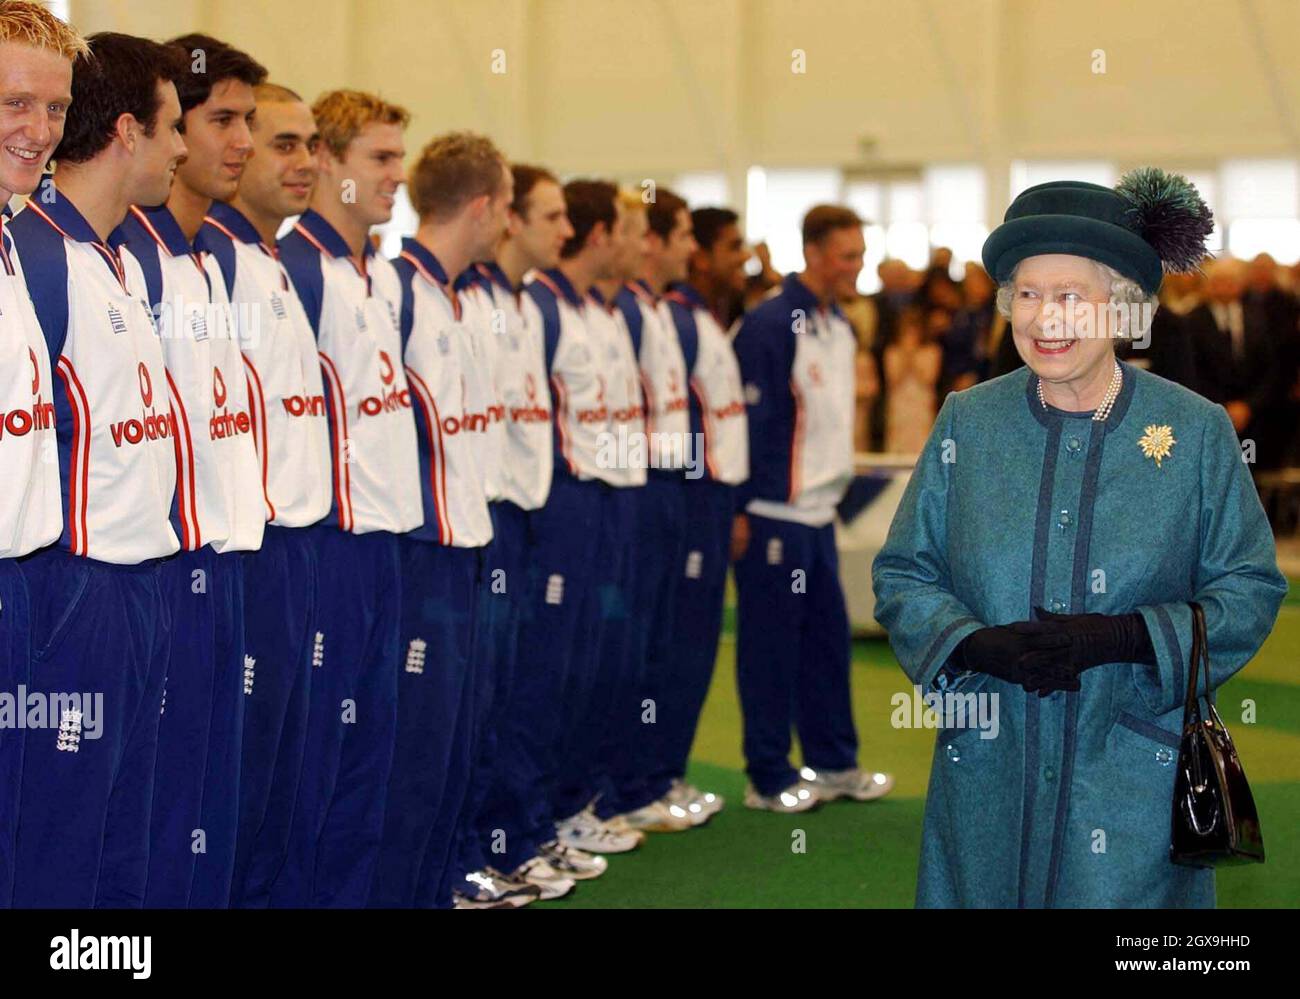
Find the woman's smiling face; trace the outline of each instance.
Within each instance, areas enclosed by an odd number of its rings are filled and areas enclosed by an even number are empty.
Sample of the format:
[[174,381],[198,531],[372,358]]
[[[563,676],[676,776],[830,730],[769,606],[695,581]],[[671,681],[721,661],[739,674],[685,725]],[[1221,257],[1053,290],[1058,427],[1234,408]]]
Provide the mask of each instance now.
[[1045,382],[1085,385],[1097,377],[1103,366],[1108,372],[1113,354],[1112,333],[1112,310],[1108,308],[1111,283],[1099,264],[1086,258],[1061,253],[1028,257],[1017,266],[1012,277],[1011,323],[1016,349],[1027,366]]

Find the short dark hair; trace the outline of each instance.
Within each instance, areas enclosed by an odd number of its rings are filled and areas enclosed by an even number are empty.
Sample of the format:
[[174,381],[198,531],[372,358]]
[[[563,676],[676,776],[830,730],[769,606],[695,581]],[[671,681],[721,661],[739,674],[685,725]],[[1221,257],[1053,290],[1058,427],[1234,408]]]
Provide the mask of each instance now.
[[661,238],[666,241],[676,225],[678,213],[687,208],[687,202],[673,191],[661,187],[656,190],[654,199],[647,207],[649,230]]
[[157,89],[160,82],[177,82],[186,69],[173,48],[144,38],[113,32],[102,32],[88,38],[89,52],[78,56],[73,64],[72,103],[68,110],[63,137],[53,157],[57,162],[82,163],[91,160],[111,144],[118,117],[130,113],[141,123],[147,136],[153,137],[161,104]]
[[614,183],[602,180],[578,179],[565,184],[563,189],[566,201],[567,214],[573,233],[561,249],[561,258],[566,259],[574,257],[583,249],[590,234],[597,224],[603,223],[608,230],[612,230],[617,219],[618,188]]
[[526,220],[531,206],[530,200],[533,189],[541,182],[551,182],[558,186],[559,182],[553,173],[542,167],[524,164],[514,164],[510,167],[513,180],[513,198],[510,208],[516,215]]
[[814,207],[805,215],[802,225],[802,242],[804,246],[821,243],[833,231],[849,228],[861,228],[864,224],[862,219],[851,209],[841,206],[823,204]]
[[216,85],[230,79],[234,79],[254,87],[264,82],[268,75],[267,70],[246,53],[210,36],[199,33],[191,33],[174,38],[167,44],[176,48],[186,71],[176,83],[183,114],[207,101]]
[[727,226],[738,224],[739,215],[731,209],[719,207],[706,207],[694,210],[691,214],[694,238],[698,246],[705,251],[711,250],[723,231]]

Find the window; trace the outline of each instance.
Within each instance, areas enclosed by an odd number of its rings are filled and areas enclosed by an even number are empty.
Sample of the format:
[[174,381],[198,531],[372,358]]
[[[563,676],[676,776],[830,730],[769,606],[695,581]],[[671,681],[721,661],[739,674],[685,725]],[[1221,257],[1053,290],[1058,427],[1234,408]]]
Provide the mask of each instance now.
[[1220,171],[1222,186],[1222,225],[1227,226],[1227,247],[1232,256],[1248,259],[1260,253],[1269,253],[1281,262],[1292,262],[1300,258],[1300,166],[1295,160],[1266,159],[1225,160]]
[[720,171],[681,173],[673,180],[672,189],[686,201],[691,211],[704,207],[727,207],[730,203],[730,193],[726,175]]
[[820,203],[835,203],[841,200],[842,181],[840,171],[832,169],[766,169],[762,167],[751,167],[748,174],[748,206],[746,222],[747,238],[752,242],[767,241],[774,269],[783,274],[801,269],[803,265],[801,230],[802,219],[809,209]]

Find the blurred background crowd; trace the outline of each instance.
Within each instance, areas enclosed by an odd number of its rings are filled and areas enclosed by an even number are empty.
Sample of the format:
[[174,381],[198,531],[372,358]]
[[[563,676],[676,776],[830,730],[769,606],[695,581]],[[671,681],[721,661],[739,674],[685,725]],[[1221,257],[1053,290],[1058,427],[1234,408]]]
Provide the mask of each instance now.
[[[1282,266],[1266,253],[1245,262],[1227,255],[1206,260],[1199,274],[1166,276],[1146,348],[1122,343],[1119,356],[1226,406],[1243,443],[1253,441],[1253,466],[1257,473],[1300,467],[1300,263]],[[840,302],[858,337],[855,445],[857,451],[914,454],[925,444],[933,418],[946,395],[1008,372],[1022,365],[1005,320],[996,310],[996,286],[978,263],[953,263],[951,250],[937,246],[926,269],[917,271],[898,259],[885,259],[876,267],[881,290]],[[760,243],[743,302],[739,297],[728,305],[730,319],[761,298],[779,279]]]

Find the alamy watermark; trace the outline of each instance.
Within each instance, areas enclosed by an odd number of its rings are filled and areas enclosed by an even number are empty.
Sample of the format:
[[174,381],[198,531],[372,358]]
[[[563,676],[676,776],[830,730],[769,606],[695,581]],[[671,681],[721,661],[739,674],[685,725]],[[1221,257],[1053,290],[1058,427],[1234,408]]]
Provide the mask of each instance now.
[[993,692],[932,691],[923,694],[921,686],[913,686],[910,692],[898,692],[892,695],[890,702],[893,709],[890,716],[891,726],[897,729],[906,728],[952,729],[973,728],[980,730],[980,739],[995,739],[1000,731],[999,712],[999,693]]
[[15,692],[0,691],[0,729],[59,729],[58,743],[61,750],[76,752],[82,739],[96,740],[102,736],[103,704],[103,692],[89,693],[68,692],[48,693],[29,690],[21,683]]
[[687,479],[700,479],[704,474],[705,436],[701,433],[693,434],[628,431],[625,425],[619,425],[616,433],[606,430],[598,434],[597,466],[603,469],[644,469],[683,470]]

